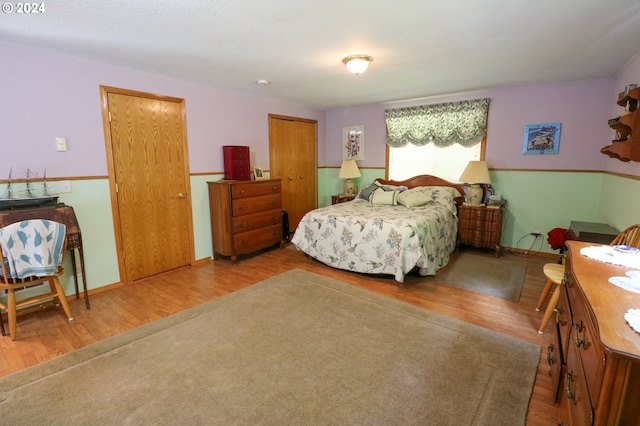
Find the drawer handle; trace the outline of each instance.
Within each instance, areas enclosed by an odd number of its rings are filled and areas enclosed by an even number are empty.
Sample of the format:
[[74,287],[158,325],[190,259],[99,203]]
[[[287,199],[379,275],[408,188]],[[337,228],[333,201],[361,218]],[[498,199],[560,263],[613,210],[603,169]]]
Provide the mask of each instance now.
[[565,389],[567,398],[572,401],[576,402],[577,400],[576,394],[571,391],[571,385],[573,378],[573,373],[566,372],[566,387]]
[[275,205],[273,206],[278,205],[278,202],[274,200],[273,202],[272,200],[272,205]]
[[246,210],[247,208],[247,206],[245,205],[241,206],[239,206],[239,210]]
[[244,240],[240,240],[239,243],[240,245],[244,245],[248,244],[249,240],[245,239]]
[[239,226],[243,228],[247,227],[247,223],[245,221],[243,224],[242,222]]
[[556,315],[556,323],[562,326],[566,325],[566,321],[562,320],[561,315],[563,314],[564,310],[562,307],[555,307],[553,311]]
[[547,348],[547,361],[549,365],[550,366],[554,364],[555,362],[555,347],[553,344],[549,344]]
[[275,192],[277,190],[277,186],[273,186],[272,188]]
[[279,218],[279,216],[276,216],[272,217],[273,222],[274,221],[277,221]]
[[587,346],[587,340],[585,335],[582,340],[581,338],[580,340],[580,334],[583,330],[583,325],[581,320],[579,323],[574,325],[574,343],[577,348],[581,347],[586,348]]

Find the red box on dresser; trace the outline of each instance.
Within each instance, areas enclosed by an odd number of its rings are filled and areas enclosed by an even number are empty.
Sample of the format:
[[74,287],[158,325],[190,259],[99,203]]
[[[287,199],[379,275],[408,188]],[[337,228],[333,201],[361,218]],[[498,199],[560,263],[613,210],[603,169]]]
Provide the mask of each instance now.
[[248,146],[223,146],[224,166],[224,180],[251,180],[250,151]]

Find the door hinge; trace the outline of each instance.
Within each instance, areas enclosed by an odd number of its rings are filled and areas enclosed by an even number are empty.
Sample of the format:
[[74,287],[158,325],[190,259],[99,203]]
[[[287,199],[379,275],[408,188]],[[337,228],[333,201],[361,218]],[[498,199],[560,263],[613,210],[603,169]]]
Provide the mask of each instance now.
[[108,115],[108,119],[110,123],[112,120],[111,113],[109,110]]
[[115,186],[115,192],[118,193],[118,183],[116,183]]

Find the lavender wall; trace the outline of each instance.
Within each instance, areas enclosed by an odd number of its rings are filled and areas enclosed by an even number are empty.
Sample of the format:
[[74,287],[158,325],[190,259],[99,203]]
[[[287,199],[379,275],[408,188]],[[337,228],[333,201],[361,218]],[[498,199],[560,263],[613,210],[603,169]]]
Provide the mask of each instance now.
[[[602,170],[606,159],[599,151],[609,137],[609,129],[606,124],[611,112],[611,95],[614,83],[614,79],[594,79],[588,80],[496,90],[489,90],[441,97],[331,110],[326,112],[326,166],[338,166],[341,160],[341,134],[343,126],[365,124],[365,160],[358,163],[363,167],[383,167],[385,163],[385,132],[384,109],[487,97],[491,99],[488,123],[486,159],[492,169],[504,169]],[[562,123],[561,140],[558,155],[522,155],[524,125],[557,121]]]
[[[186,101],[190,167],[192,173],[209,173],[223,171],[222,146],[228,144],[249,145],[251,149],[252,163],[269,168],[268,113],[296,116],[318,120],[319,140],[324,140],[324,112],[306,107],[240,95],[182,81],[31,48],[0,42],[0,55],[3,59],[0,112],[3,152],[12,154],[0,156],[0,179],[4,179],[12,166],[15,173],[22,174],[28,168],[41,173],[45,168],[49,177],[107,176],[107,168],[99,89],[100,85],[110,86],[182,98]],[[68,152],[55,152],[55,137],[68,137]]]
[[[322,156],[325,126],[324,112],[297,105],[271,101],[261,98],[244,96],[204,86],[37,49],[0,42],[0,57],[3,61],[0,82],[0,128],[1,132],[0,181],[5,180],[12,167],[15,178],[24,178],[27,168],[41,175],[45,169],[49,178],[72,179],[72,193],[60,193],[60,201],[73,206],[82,229],[88,288],[93,289],[119,282],[118,259],[111,208],[99,86],[104,85],[186,99],[187,131],[191,178],[191,194],[194,235],[194,255],[196,260],[211,258],[212,252],[207,181],[218,179],[223,170],[222,145],[234,144],[251,146],[251,164],[269,168],[268,113],[313,119],[318,120],[319,150]],[[55,152],[55,137],[67,137],[68,152]],[[68,271],[62,281],[68,295],[72,291],[74,280]],[[52,182],[51,191],[59,191],[59,182]],[[0,183],[0,197],[7,186]]]
[[[364,168],[384,168],[386,160],[384,109],[488,97],[491,101],[488,122],[486,159],[492,170],[492,185],[507,201],[502,238],[502,246],[535,251],[553,252],[545,240],[534,241],[529,233],[536,231],[544,234],[556,227],[569,227],[571,221],[606,222],[621,230],[630,224],[638,222],[637,193],[639,184],[637,179],[607,175],[600,171],[611,171],[640,177],[640,162],[624,163],[601,154],[600,149],[614,137],[606,121],[620,111],[615,102],[618,93],[626,84],[640,81],[640,59],[634,58],[619,77],[576,81],[468,93],[331,110],[326,112],[326,150],[325,165],[336,167],[341,163],[341,134],[343,125],[365,125],[365,160],[358,163]],[[558,155],[522,155],[524,125],[557,121],[563,124]],[[338,182],[337,173],[325,178]],[[377,169],[378,175],[383,176],[384,171]]]

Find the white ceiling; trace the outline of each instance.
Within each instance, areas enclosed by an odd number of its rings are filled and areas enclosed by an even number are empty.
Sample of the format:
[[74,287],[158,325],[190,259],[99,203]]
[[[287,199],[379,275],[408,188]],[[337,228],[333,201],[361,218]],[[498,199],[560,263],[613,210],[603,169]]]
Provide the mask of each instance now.
[[[640,48],[640,0],[333,0],[52,0],[44,0],[45,12],[38,14],[3,13],[0,17],[0,40],[59,52],[251,95],[301,104],[322,109],[463,92],[488,88],[499,88],[614,76]],[[349,74],[342,62],[343,57],[361,52],[375,58],[367,72],[358,77]],[[271,81],[269,87],[254,84],[259,78]]]

